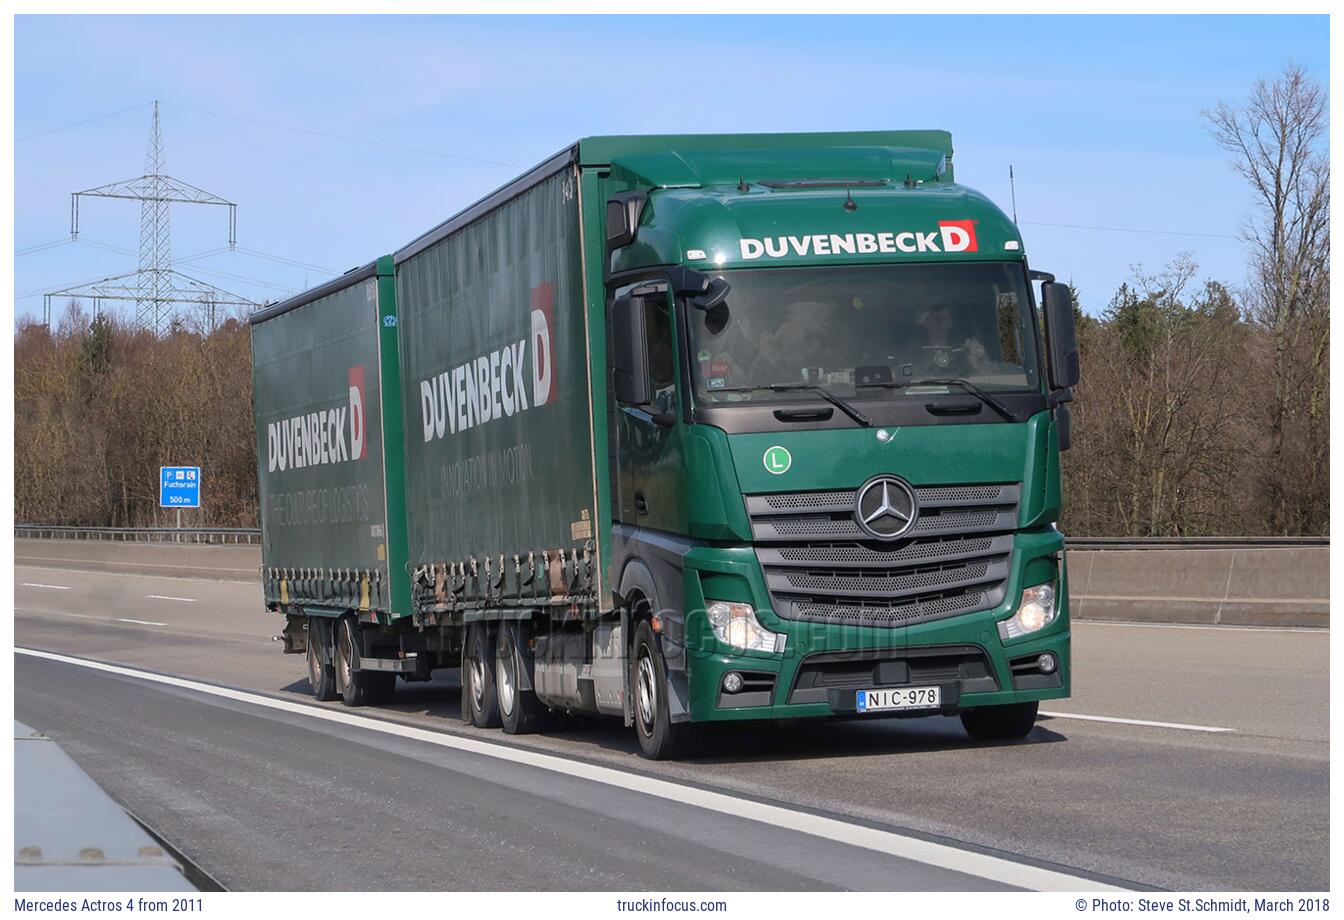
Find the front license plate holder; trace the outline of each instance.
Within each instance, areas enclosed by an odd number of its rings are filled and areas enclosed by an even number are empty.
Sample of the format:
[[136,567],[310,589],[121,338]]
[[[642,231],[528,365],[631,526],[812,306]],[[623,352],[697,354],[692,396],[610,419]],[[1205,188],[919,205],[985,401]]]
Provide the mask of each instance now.
[[855,691],[855,710],[859,713],[897,712],[927,710],[938,711],[943,705],[941,687],[937,685],[930,686],[883,688],[868,688]]

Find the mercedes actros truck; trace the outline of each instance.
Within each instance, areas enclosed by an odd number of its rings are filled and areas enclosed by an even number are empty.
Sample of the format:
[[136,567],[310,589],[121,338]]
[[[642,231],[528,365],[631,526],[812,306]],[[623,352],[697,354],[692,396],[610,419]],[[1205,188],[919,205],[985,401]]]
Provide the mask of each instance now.
[[264,604],[284,617],[285,651],[305,654],[314,696],[358,706],[388,700],[398,681],[427,681],[436,669],[460,668],[463,718],[514,733],[542,730],[565,712],[623,718],[650,759],[688,754],[712,721],[958,716],[974,738],[1015,738],[1031,731],[1040,701],[1070,694],[1070,634],[1064,536],[1059,532],[1061,451],[1069,445],[1068,402],[1080,375],[1068,287],[1029,266],[1020,232],[998,206],[954,180],[951,135],[939,130],[852,133],[601,137],[585,138],[393,253],[253,316],[254,396],[262,514]]

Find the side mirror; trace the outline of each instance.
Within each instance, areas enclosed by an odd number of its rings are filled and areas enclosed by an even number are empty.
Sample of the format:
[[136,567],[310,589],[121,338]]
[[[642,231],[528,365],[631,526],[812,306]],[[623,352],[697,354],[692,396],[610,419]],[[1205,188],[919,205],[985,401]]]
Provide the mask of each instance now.
[[1051,388],[1055,390],[1066,390],[1078,384],[1080,373],[1072,299],[1067,285],[1051,281],[1042,283],[1042,290],[1049,361],[1049,372]]
[[618,192],[608,199],[606,209],[606,248],[609,253],[634,241],[643,210],[648,200],[648,193],[641,191]]
[[645,301],[639,297],[623,297],[612,301],[610,315],[610,329],[612,345],[612,367],[614,394],[618,403],[636,406],[646,406],[652,404],[652,394],[645,324]]

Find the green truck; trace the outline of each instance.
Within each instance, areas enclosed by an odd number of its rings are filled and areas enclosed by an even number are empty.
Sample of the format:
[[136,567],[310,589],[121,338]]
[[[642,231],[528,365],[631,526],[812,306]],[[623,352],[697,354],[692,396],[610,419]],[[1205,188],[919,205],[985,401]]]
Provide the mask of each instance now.
[[515,734],[540,730],[567,713],[608,714],[633,726],[645,757],[686,755],[711,721],[957,715],[974,738],[1013,738],[1030,732],[1040,700],[1068,696],[1071,668],[1064,538],[1058,530],[1061,451],[1069,445],[1068,403],[1079,374],[1069,289],[1028,266],[1018,230],[995,204],[953,180],[951,135],[940,130],[845,133],[599,137],[583,139],[392,254],[252,316],[265,605],[285,617],[284,651],[305,654],[314,696],[360,706],[388,700],[398,681],[426,681],[437,668],[460,668],[463,718]]

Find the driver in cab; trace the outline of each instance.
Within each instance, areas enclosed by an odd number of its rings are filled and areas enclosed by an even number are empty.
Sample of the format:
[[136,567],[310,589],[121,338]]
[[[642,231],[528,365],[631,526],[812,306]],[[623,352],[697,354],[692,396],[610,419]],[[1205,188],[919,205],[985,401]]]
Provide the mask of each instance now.
[[[992,362],[989,354],[981,339],[968,330],[959,327],[957,314],[950,305],[942,304],[925,309],[920,315],[916,341],[918,345],[912,353],[913,374],[920,377],[961,377],[989,371]],[[922,333],[922,342],[917,338]]]

